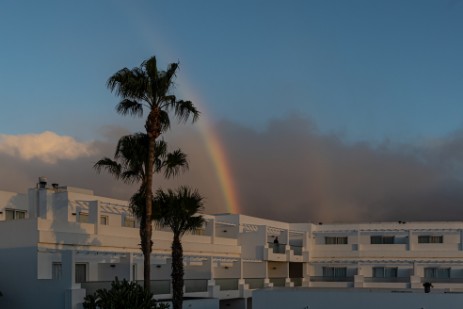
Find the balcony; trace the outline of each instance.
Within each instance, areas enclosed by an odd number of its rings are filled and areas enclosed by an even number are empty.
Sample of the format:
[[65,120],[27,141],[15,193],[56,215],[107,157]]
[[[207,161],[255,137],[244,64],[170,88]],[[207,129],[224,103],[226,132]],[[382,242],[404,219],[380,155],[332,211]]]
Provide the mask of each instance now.
[[286,246],[285,244],[273,243],[269,242],[269,248],[271,248],[273,253],[278,254],[285,254],[286,250]]
[[438,283],[463,283],[463,278],[421,278],[421,282],[423,283],[425,282]]
[[290,245],[290,249],[288,253],[289,254],[289,258],[288,256],[290,262],[302,262],[307,261],[307,255],[305,259],[303,253],[303,247],[298,245]]
[[285,287],[286,279],[287,278],[269,278],[270,281],[273,285],[273,287]]
[[270,242],[264,246],[263,251],[264,249],[263,255],[263,259],[269,261],[286,261],[288,260],[286,254],[286,245],[284,244],[277,244]]
[[[94,294],[98,289],[111,289],[111,281],[90,281],[81,283],[81,287],[86,290],[86,295]],[[151,291],[156,295],[162,295],[171,294],[171,287],[170,280],[151,280]],[[143,281],[137,281],[137,283],[143,286]]]
[[245,284],[248,284],[250,290],[251,289],[255,289],[264,288],[264,278],[246,278],[245,280]]
[[303,247],[301,246],[294,245],[290,245],[290,249],[292,250],[294,255],[296,256],[300,256],[304,255],[302,253]]
[[354,277],[352,276],[341,277],[325,276],[311,276],[310,279],[311,282],[353,282]]
[[234,279],[215,279],[216,285],[218,285],[220,290],[222,291],[231,290],[238,290],[238,280],[240,279],[236,279],[232,278]]
[[294,287],[298,287],[302,286],[303,278],[290,278],[291,282],[293,283]]
[[410,281],[410,277],[364,277],[364,282],[367,283],[407,283]]
[[208,292],[208,280],[210,279],[185,279],[184,282],[185,289],[185,293],[201,293]]
[[236,298],[240,297],[239,284],[239,279],[235,278],[228,278],[226,279],[215,279],[215,285],[218,286],[219,292],[218,290],[218,295],[216,295],[221,299],[227,299]]
[[312,287],[343,288],[347,288],[354,287],[354,277],[350,276],[346,277],[321,276],[311,276],[309,285]]

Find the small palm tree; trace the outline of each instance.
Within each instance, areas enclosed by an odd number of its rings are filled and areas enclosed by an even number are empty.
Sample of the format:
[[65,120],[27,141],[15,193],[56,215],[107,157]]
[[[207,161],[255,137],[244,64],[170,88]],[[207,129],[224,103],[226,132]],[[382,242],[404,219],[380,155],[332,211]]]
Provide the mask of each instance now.
[[169,309],[169,304],[157,303],[152,292],[146,290],[141,286],[134,282],[130,282],[124,279],[120,282],[116,276],[115,279],[111,284],[111,288],[109,290],[105,289],[99,289],[93,294],[86,295],[83,305],[83,309]]
[[204,219],[199,213],[203,211],[203,198],[197,190],[192,191],[190,188],[183,186],[174,191],[169,189],[165,192],[161,190],[157,190],[153,203],[153,216],[160,227],[169,227],[173,233],[172,250],[172,273],[171,273],[173,292],[173,309],[182,309],[183,299],[184,271],[183,260],[183,249],[181,241],[181,237],[188,231],[193,231],[201,227],[204,223]]
[[150,290],[150,256],[152,248],[151,239],[152,231],[151,218],[153,191],[152,187],[153,183],[153,175],[155,168],[156,149],[155,144],[160,135],[167,130],[170,126],[169,112],[172,111],[177,119],[181,121],[187,121],[191,115],[194,122],[199,116],[199,112],[190,101],[177,100],[176,96],[171,93],[174,78],[178,67],[178,63],[171,63],[168,67],[166,71],[158,71],[156,56],[149,59],[143,62],[140,67],[132,68],[134,69],[123,68],[110,77],[107,82],[107,87],[113,92],[121,98],[121,100],[116,107],[117,112],[123,115],[143,116],[144,109],[147,109],[148,114],[145,122],[145,127],[148,139],[148,150],[146,158],[146,163],[144,190],[146,204],[143,210],[144,214],[142,217],[145,221],[143,225],[145,230],[144,233],[146,236],[142,242],[142,246],[144,255],[144,289]]
[[[119,141],[116,148],[114,159],[106,157],[94,164],[94,168],[99,172],[105,170],[117,178],[127,183],[140,183],[139,191],[131,198],[131,207],[133,212],[140,220],[140,235],[142,252],[146,256],[150,257],[151,249],[151,234],[146,232],[146,213],[144,209],[145,198],[143,198],[143,206],[135,201],[146,194],[147,180],[147,168],[148,138],[146,133],[137,133],[133,135],[122,136]],[[188,169],[188,162],[185,154],[179,149],[169,153],[167,149],[166,141],[160,140],[155,143],[155,152],[154,171],[157,173],[163,173],[164,177],[169,178],[178,175],[179,173]],[[148,241],[150,242],[149,248],[142,245]],[[152,217],[149,221],[151,226]]]

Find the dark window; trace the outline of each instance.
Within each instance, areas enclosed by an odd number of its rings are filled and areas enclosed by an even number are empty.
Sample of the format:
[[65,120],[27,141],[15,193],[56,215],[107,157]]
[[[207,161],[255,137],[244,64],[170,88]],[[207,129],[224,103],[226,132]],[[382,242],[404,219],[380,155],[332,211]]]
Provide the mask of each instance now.
[[5,212],[6,217],[5,218],[6,221],[15,220],[25,219],[27,211],[22,210],[6,209]]
[[445,268],[432,267],[428,268],[425,268],[424,270],[424,274],[425,278],[450,278],[450,274],[451,270],[450,268]]
[[82,263],[79,263],[75,264],[75,282],[78,283],[82,283],[87,281],[86,276],[87,278],[87,264]]
[[378,278],[397,278],[398,268],[396,267],[374,267],[373,270],[373,277]]
[[418,243],[443,243],[443,236],[437,236],[426,235],[422,236],[418,236]]
[[347,268],[345,267],[323,267],[323,275],[324,277],[339,278],[343,278],[347,277]]
[[395,237],[393,236],[371,236],[370,240],[371,244],[394,244],[394,241]]
[[344,237],[346,236],[342,237],[325,237],[325,244],[348,244],[348,237]]

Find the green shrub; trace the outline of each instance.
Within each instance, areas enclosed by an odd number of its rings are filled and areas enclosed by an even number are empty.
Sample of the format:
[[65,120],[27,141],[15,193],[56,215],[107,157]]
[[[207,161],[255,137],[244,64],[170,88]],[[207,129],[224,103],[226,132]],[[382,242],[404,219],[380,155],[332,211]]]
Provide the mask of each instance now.
[[120,282],[116,276],[115,280],[111,284],[111,290],[103,289],[99,289],[92,295],[86,295],[83,307],[86,309],[165,309],[169,308],[169,304],[157,304],[156,300],[153,297],[153,293],[144,290],[142,286],[134,282],[128,282],[125,278]]

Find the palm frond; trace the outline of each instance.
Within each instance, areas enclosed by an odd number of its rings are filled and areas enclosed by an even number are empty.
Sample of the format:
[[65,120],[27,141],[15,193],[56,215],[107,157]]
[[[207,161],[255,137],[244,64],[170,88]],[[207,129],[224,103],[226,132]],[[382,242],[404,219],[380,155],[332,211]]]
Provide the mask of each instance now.
[[180,172],[184,172],[188,170],[189,168],[188,160],[187,159],[187,155],[184,153],[179,149],[178,149],[173,152],[167,154],[166,158],[163,162],[164,174],[165,178],[169,178],[177,176]]
[[203,198],[197,190],[192,191],[189,187],[183,186],[174,191],[170,189],[166,191],[160,190],[156,191],[153,203],[153,216],[159,226],[167,226],[174,232],[172,233],[182,236],[185,232],[193,230],[202,226],[204,222],[203,218],[200,214],[204,208],[203,203]]
[[108,79],[107,83],[107,87],[118,96],[122,98],[139,99],[144,99],[145,97],[147,87],[149,83],[146,75],[144,71],[140,68],[134,68],[131,70],[125,68],[120,70]]
[[94,168],[99,174],[103,169],[105,170],[112,175],[117,179],[119,178],[121,174],[122,166],[117,162],[109,158],[105,157],[106,158],[101,159],[94,164]]
[[195,122],[198,118],[200,114],[200,113],[196,108],[191,101],[185,101],[181,100],[174,103],[174,113],[177,118],[180,122],[186,122],[192,115],[192,122]]
[[164,96],[169,92],[169,90],[173,84],[173,79],[180,64],[176,63],[170,63],[166,71],[161,72],[157,81],[158,83],[158,95],[161,94]]
[[126,115],[139,116],[139,117],[143,116],[143,104],[135,100],[125,99],[120,102],[120,103],[116,105],[116,112],[122,115]]
[[162,134],[170,129],[170,118],[168,112],[164,110],[160,110],[159,116],[159,120],[161,132]]
[[[145,209],[146,202],[145,193],[141,186],[141,188],[131,197],[129,205],[133,214],[137,217],[137,218],[142,219],[145,213],[144,209]],[[141,223],[145,220],[140,220]]]

